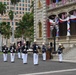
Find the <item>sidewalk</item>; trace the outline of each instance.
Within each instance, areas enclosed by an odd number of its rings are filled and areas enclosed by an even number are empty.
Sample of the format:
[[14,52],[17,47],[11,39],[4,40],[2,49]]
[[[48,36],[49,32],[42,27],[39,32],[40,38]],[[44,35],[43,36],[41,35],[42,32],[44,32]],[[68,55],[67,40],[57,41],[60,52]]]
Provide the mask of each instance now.
[[[74,59],[65,59],[63,54],[63,58],[62,62],[67,62],[76,63],[76,60]],[[54,54],[53,57],[54,58],[50,60],[52,61],[59,61],[58,56],[58,54]]]
[[[63,58],[62,62],[65,62],[76,63],[76,60],[64,60]],[[57,59],[51,59],[51,61],[60,61]]]

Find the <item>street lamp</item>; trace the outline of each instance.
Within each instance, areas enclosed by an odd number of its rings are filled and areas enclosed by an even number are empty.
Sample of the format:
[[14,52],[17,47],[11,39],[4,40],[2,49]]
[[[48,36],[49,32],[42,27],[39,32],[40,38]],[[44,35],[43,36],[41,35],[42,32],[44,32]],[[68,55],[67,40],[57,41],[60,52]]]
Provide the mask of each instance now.
[[56,28],[54,24],[53,26],[53,31],[52,35],[53,33],[54,45],[54,54],[56,50]]
[[56,51],[56,29],[54,25],[54,51]]

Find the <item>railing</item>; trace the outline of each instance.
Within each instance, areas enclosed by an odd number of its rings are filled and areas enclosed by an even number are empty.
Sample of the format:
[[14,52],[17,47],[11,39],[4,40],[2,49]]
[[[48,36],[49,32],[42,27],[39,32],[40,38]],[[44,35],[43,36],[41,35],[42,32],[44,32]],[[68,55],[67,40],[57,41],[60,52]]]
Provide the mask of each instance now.
[[59,7],[70,4],[76,3],[76,0],[63,0],[57,3],[53,3],[49,5],[49,9],[53,9]]

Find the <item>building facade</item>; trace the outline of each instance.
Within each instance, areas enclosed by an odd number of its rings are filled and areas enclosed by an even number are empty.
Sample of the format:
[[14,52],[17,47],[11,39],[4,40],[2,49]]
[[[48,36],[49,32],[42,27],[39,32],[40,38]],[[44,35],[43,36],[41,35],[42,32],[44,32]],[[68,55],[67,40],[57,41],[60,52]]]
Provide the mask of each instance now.
[[40,43],[44,42],[47,43],[51,42],[54,43],[55,41],[56,45],[56,46],[60,43],[64,44],[66,47],[76,45],[76,0],[35,0],[34,3],[34,39],[36,39],[38,43],[42,44]]

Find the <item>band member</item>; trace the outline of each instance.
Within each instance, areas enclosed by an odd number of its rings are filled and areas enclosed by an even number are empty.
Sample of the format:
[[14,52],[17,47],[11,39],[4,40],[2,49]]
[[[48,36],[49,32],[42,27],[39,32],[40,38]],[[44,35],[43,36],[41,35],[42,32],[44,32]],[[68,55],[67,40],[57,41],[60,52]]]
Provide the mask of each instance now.
[[59,62],[62,62],[62,56],[63,50],[64,48],[62,44],[59,44],[58,50]]
[[2,46],[3,57],[3,61],[6,62],[7,60],[7,58],[8,48],[5,43],[3,47]]
[[12,45],[10,47],[10,52],[11,62],[14,63],[15,59],[16,47],[14,43],[12,43]]
[[22,51],[23,63],[26,64],[27,64],[27,58],[28,54],[27,53],[27,49],[28,49],[26,45],[26,43],[25,41],[22,47]]
[[34,40],[34,43],[32,47],[33,49],[33,61],[34,65],[38,65],[38,49],[40,47],[36,44],[36,40]]
[[46,47],[44,43],[42,43],[42,52],[43,60],[46,60]]
[[21,47],[19,42],[17,45],[17,51],[19,60],[21,57]]

